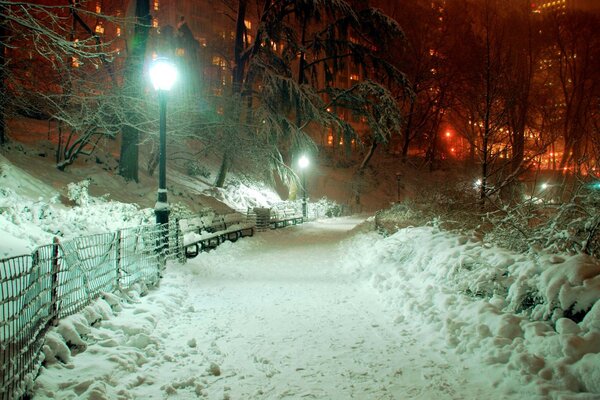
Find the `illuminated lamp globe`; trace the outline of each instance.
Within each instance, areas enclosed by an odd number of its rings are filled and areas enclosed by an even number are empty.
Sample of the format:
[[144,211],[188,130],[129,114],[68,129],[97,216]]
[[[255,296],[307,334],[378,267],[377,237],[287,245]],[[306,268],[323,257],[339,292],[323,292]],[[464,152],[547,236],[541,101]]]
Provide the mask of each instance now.
[[159,58],[154,60],[149,70],[150,78],[155,89],[161,91],[169,91],[174,84],[177,78],[177,70],[174,64],[168,61],[168,59],[163,58]]
[[298,164],[301,169],[305,169],[309,164],[309,158],[304,155],[302,156],[301,156],[298,162]]

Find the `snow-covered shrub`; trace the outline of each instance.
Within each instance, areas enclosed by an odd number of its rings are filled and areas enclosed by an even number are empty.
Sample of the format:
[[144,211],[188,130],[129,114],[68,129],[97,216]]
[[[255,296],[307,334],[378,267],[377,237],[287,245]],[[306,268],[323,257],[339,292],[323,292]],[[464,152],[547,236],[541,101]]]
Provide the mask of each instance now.
[[[337,217],[345,215],[347,211],[344,206],[337,203],[336,202],[325,197],[323,197],[315,202],[309,204],[309,214],[314,215],[318,218],[330,218]],[[301,200],[296,201],[300,204]]]
[[565,252],[570,254],[585,253],[600,259],[600,194],[592,191],[576,197],[570,202],[557,205],[531,202],[526,202],[505,209],[500,213],[488,214],[487,218],[491,223],[492,229],[486,234],[486,239],[504,247],[519,251],[525,251],[532,247],[541,248],[558,253]]
[[80,206],[87,206],[90,201],[90,197],[88,192],[88,188],[91,182],[90,178],[79,182],[72,182],[67,185],[68,195],[68,199],[74,202]]
[[191,177],[193,177],[200,176],[207,179],[210,178],[211,173],[206,166],[203,165],[195,161],[190,161],[186,163],[186,168],[187,174]]
[[381,211],[376,214],[376,226],[379,231],[387,235],[405,227],[426,225],[430,220],[427,215],[425,215],[413,201],[407,200],[401,203],[395,203],[389,208]]
[[400,203],[395,203],[389,208],[378,213],[377,224],[380,229],[388,233],[392,233],[399,229],[410,226],[433,225],[445,230],[470,231],[478,228],[482,220],[474,210],[478,210],[477,199],[472,190],[468,189],[465,182],[459,182],[436,186],[432,188],[423,187],[412,199],[408,199]]

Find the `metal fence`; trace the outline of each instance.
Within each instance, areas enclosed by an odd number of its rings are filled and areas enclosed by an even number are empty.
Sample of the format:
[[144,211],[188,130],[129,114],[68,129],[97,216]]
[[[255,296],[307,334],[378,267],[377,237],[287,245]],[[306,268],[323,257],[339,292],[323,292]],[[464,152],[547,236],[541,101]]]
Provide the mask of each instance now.
[[93,235],[60,242],[56,238],[53,244],[38,247],[32,254],[0,260],[0,399],[5,400],[22,398],[27,391],[26,382],[33,382],[41,364],[41,352],[44,336],[49,328],[57,324],[60,319],[80,311],[103,293],[129,288],[136,284],[151,286],[158,282],[167,259],[185,260],[182,250],[181,234],[176,219],[168,226],[153,225],[130,228],[111,233]]

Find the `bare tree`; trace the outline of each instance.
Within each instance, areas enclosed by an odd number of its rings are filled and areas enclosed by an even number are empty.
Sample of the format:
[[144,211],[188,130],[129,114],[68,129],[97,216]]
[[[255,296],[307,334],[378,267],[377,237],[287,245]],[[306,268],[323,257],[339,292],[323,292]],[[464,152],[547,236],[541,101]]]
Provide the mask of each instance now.
[[597,33],[600,28],[600,20],[598,15],[589,13],[570,12],[563,15],[556,14],[552,15],[547,28],[551,33],[553,47],[549,48],[550,55],[548,59],[552,63],[557,79],[551,83],[559,85],[562,106],[558,109],[562,124],[562,133],[564,144],[564,149],[560,162],[560,170],[572,163],[578,171],[589,157],[587,145],[590,141],[590,135],[593,131],[593,116],[596,112],[598,107],[596,100],[600,86],[598,82],[600,67],[600,42]]

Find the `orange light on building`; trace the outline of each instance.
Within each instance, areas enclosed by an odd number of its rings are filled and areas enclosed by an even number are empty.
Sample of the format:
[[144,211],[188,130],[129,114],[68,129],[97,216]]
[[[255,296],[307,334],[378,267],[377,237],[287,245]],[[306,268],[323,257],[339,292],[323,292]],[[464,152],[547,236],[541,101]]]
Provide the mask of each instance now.
[[452,137],[450,136],[452,135],[450,131],[446,131],[445,136],[448,138]]

